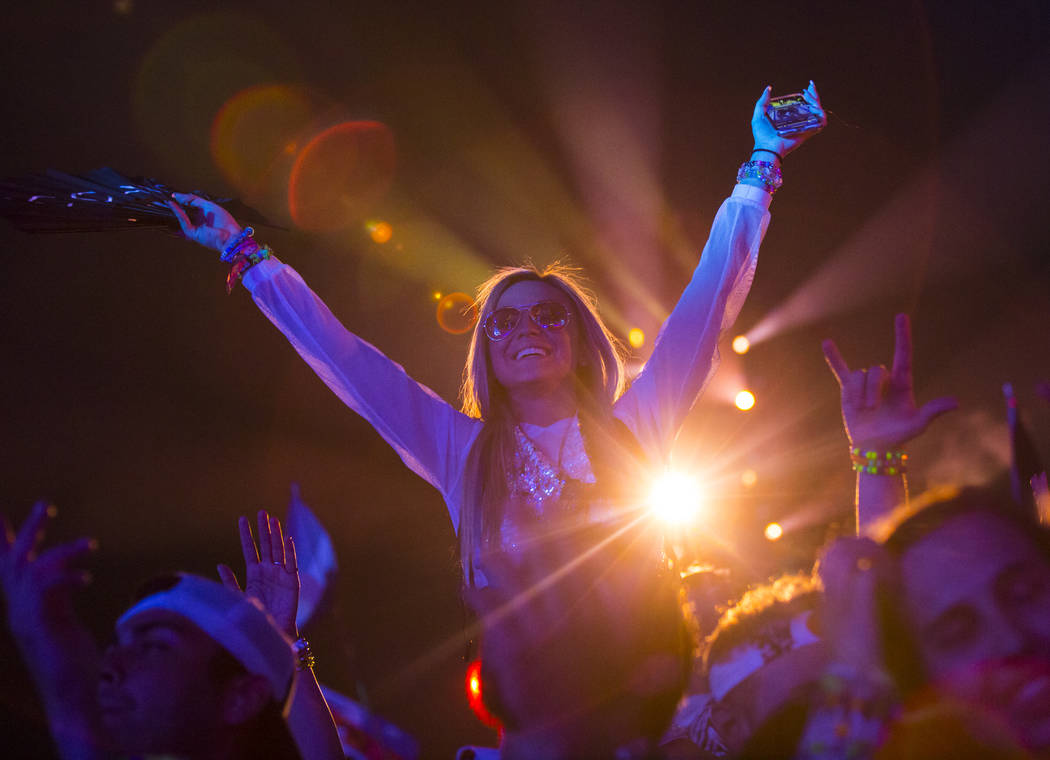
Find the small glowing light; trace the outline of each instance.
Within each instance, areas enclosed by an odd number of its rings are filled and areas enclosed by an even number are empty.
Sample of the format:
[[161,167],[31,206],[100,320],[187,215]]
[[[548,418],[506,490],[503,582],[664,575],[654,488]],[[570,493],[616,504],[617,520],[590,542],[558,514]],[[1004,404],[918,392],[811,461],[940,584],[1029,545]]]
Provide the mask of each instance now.
[[297,144],[294,142],[288,142],[283,149],[285,154],[290,155],[294,155],[297,150]]
[[671,472],[661,477],[654,483],[649,496],[650,509],[658,518],[670,524],[680,525],[692,521],[698,515],[703,499],[703,494],[699,483],[696,478],[684,474]]
[[370,236],[373,241],[378,244],[383,244],[387,242],[391,239],[393,232],[392,226],[388,222],[379,221],[377,222],[371,222],[366,225]]
[[747,469],[741,473],[741,484],[749,488],[753,486],[757,483],[757,472],[752,469]]
[[739,335],[734,338],[731,345],[734,352],[741,355],[747,353],[750,348],[750,341],[745,335]]
[[439,301],[443,298],[443,293],[440,291],[434,291],[432,295],[432,296],[435,301]]
[[764,533],[766,538],[770,541],[777,541],[783,534],[782,526],[779,523],[773,522],[766,526]]
[[738,409],[742,411],[748,411],[754,407],[756,400],[754,394],[747,390],[742,390],[735,396],[735,404]]
[[628,343],[634,348],[641,348],[645,342],[645,332],[639,328],[632,328],[628,334]]

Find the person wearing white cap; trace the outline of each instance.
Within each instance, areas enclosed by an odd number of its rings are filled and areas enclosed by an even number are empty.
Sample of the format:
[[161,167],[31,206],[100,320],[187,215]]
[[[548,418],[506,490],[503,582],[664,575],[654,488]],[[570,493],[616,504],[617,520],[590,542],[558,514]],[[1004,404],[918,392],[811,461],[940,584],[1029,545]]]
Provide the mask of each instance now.
[[[196,575],[180,574],[157,580],[115,623],[115,642],[102,655],[72,607],[72,590],[87,583],[91,577],[77,566],[95,547],[94,540],[84,539],[39,551],[47,521],[56,510],[40,502],[16,534],[4,518],[4,534],[0,543],[0,576],[9,627],[46,710],[48,726],[61,757],[84,759],[162,754],[187,760],[222,758],[329,758],[323,751],[326,727],[335,736],[329,713],[308,699],[304,703],[314,714],[293,724],[294,738],[285,719],[303,660],[287,635],[253,595]],[[307,724],[318,739],[303,742],[299,735]]]

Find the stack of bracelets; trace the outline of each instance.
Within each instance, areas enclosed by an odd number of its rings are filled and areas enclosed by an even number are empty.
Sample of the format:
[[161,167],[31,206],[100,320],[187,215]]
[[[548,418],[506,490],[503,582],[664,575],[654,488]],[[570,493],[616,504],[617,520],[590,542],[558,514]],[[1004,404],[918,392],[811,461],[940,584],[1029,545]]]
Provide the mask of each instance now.
[[231,293],[234,286],[248,269],[258,263],[271,257],[272,251],[268,246],[261,246],[253,239],[254,229],[248,225],[226,246],[221,255],[221,261],[231,264],[231,269],[226,280],[227,293]]
[[767,153],[775,157],[782,162],[782,157],[774,151],[767,149],[757,148],[752,151],[752,159],[742,164],[737,173],[737,182],[739,183],[746,179],[758,180],[770,195],[774,194],[783,184],[781,171],[778,164],[772,161],[753,160],[755,153]]
[[854,472],[888,476],[904,475],[906,471],[907,455],[902,451],[894,451],[882,452],[871,450],[863,451],[858,447],[851,447],[850,452]]

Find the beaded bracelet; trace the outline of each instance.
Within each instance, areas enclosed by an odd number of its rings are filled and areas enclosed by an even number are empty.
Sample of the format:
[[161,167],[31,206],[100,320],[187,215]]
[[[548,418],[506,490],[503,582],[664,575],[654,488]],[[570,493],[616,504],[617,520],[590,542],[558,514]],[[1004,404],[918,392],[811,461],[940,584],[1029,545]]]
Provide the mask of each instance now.
[[241,230],[227,246],[223,250],[220,257],[221,261],[228,263],[233,262],[239,250],[251,240],[254,234],[254,230],[250,225]]
[[908,457],[903,451],[878,452],[873,450],[863,451],[857,447],[851,447],[850,453],[853,470],[858,473],[863,472],[868,474],[893,476],[906,474],[907,469],[906,465]]
[[763,161],[749,160],[741,165],[737,174],[737,182],[739,183],[746,179],[752,179],[760,181],[765,187],[766,191],[772,195],[782,186],[783,182],[780,168],[776,163]]
[[296,660],[295,667],[297,671],[302,671],[315,668],[316,664],[316,659],[312,652],[309,642],[303,637],[299,637],[293,644],[293,649]]
[[226,279],[227,294],[231,293],[236,283],[240,281],[246,271],[256,264],[272,257],[272,250],[267,246],[260,246],[253,240],[249,239],[241,245],[232,258],[232,265]]

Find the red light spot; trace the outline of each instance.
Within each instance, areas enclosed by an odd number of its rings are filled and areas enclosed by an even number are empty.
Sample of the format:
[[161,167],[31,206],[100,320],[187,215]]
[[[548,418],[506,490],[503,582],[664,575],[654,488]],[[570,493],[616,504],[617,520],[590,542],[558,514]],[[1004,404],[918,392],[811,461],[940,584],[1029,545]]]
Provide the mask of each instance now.
[[468,702],[472,710],[481,722],[487,726],[497,729],[501,727],[500,721],[487,710],[482,701],[482,694],[483,686],[481,676],[481,659],[472,661],[468,666],[466,673],[466,691]]

